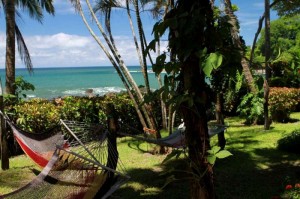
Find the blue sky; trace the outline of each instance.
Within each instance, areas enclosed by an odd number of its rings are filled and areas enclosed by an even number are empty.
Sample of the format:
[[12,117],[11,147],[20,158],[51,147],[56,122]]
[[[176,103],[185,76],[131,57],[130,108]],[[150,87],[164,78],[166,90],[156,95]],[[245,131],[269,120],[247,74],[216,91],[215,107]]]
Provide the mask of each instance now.
[[[83,66],[110,66],[111,64],[98,45],[90,35],[87,29],[84,25],[80,16],[76,13],[68,0],[54,0],[54,5],[56,9],[56,16],[51,16],[45,13],[43,25],[27,17],[26,13],[22,13],[22,19],[18,19],[18,24],[22,32],[29,49],[33,61],[34,67],[60,67]],[[240,22],[241,30],[240,34],[245,40],[247,45],[251,45],[256,31],[259,18],[262,14],[264,9],[264,0],[232,0],[232,3],[237,4],[240,10],[236,13]],[[138,61],[135,52],[135,48],[132,41],[131,31],[129,27],[126,13],[121,11],[114,11],[112,14],[113,18],[112,29],[116,39],[116,42],[121,54],[125,61],[126,65],[138,65]],[[4,68],[5,60],[5,35],[4,16],[2,11],[0,17],[0,68]],[[147,14],[143,16],[143,24],[149,41],[150,41],[152,28],[154,22],[151,20],[151,16]],[[18,56],[16,59],[16,68],[25,68]],[[273,12],[271,18],[275,19],[276,17]],[[100,33],[95,29],[96,33]]]

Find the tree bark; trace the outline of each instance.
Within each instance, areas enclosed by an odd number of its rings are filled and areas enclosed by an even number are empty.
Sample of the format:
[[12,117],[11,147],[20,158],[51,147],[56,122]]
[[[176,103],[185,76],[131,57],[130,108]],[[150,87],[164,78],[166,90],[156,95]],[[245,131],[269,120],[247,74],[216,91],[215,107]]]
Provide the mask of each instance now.
[[[114,105],[110,103],[106,105],[106,115],[108,115],[107,123],[109,132],[107,136],[108,136],[108,149],[107,154],[108,152],[107,162],[106,166],[112,169],[116,170],[119,156],[117,148],[117,133],[119,129],[118,122],[118,118],[116,114],[116,112],[114,108]],[[95,196],[95,198],[102,198],[102,197],[110,188],[113,184],[115,180],[114,177],[114,173],[110,171],[106,171],[104,172],[108,172],[108,176],[104,183],[101,187],[100,189]]]
[[6,13],[5,11],[6,23],[6,72],[6,93],[14,95],[16,90],[15,85],[15,0],[7,0],[5,1],[5,5]]
[[249,63],[246,58],[245,55],[243,47],[243,45],[239,36],[239,32],[238,27],[237,28],[238,23],[237,19],[232,10],[231,0],[224,0],[225,7],[225,11],[228,16],[229,16],[231,25],[232,25],[231,29],[231,33],[233,41],[234,44],[237,49],[238,47],[241,57],[241,63],[247,84],[248,88],[249,89],[251,93],[257,93],[257,89],[255,86],[255,82],[251,72]]
[[[207,49],[207,53],[214,52],[214,47],[210,40],[211,35],[214,31],[213,11],[209,0],[199,0],[195,1],[179,0],[174,8],[169,13],[166,17],[172,20],[177,20],[179,25],[174,27],[170,27],[169,42],[169,46],[171,50],[171,61],[173,56],[178,58],[180,65],[180,74],[178,75],[179,83],[176,94],[187,97],[184,101],[179,101],[179,108],[185,124],[185,138],[188,149],[189,164],[191,176],[190,183],[190,198],[215,199],[212,165],[207,162],[207,152],[210,148],[206,111],[206,106],[207,96],[205,82],[205,74],[200,66],[202,65],[201,58],[197,56],[197,52],[203,52],[203,49]],[[185,27],[187,21],[192,22]]]
[[269,0],[265,0],[265,72],[264,91],[264,121],[264,128],[265,130],[269,130],[270,126],[269,113],[268,109],[269,87],[268,83],[270,76],[270,65],[269,63],[271,55],[270,42],[270,2]]
[[[9,169],[9,154],[7,141],[5,129],[5,124],[3,116],[1,114],[0,119],[0,146],[1,168],[2,170],[6,170]],[[4,110],[4,105],[3,100],[2,89],[1,87],[0,104],[0,109],[2,112],[3,114]]]
[[[96,41],[107,56],[116,70],[121,72],[117,74],[119,74],[121,78],[126,79],[126,83],[125,86],[128,92],[132,92],[131,96],[134,101],[138,104],[142,103],[143,101],[143,97],[136,83],[133,79],[130,73],[124,63],[117,49],[112,42],[108,37],[99,21],[96,16],[90,3],[89,0],[86,0],[87,5],[92,17],[100,31],[108,46],[112,54],[112,56],[110,53],[107,49],[103,44],[99,38],[92,29],[88,22],[84,13],[81,6],[81,2],[78,0],[74,1],[74,5],[79,12],[87,28],[92,36]],[[142,105],[141,108],[145,121],[149,127],[153,129],[155,128],[155,124],[152,123],[152,120],[153,116],[151,117],[146,107],[146,105]]]
[[141,47],[142,59],[143,61],[141,67],[142,67],[142,71],[144,78],[146,90],[149,95],[150,92],[150,87],[147,70],[146,55],[145,50],[145,46],[143,36],[143,29],[142,22],[140,17],[139,8],[139,1],[137,0],[133,0],[134,4],[136,17],[138,30],[139,34]]
[[[210,198],[215,198],[213,178],[213,173],[212,166],[207,162],[206,157],[207,156],[206,152],[210,147],[207,123],[205,103],[194,101],[193,107],[189,107],[189,104],[185,102],[180,105],[180,109],[186,126],[185,134],[187,145],[189,149],[188,152],[190,161],[191,169],[193,176],[191,182],[191,198],[199,198],[203,199]],[[193,60],[190,60],[184,63],[182,68],[183,78],[183,84],[184,90],[188,90],[189,93],[195,93],[196,97],[205,100],[206,98],[206,94],[204,90],[205,87],[204,74],[199,70],[198,61],[197,59]]]

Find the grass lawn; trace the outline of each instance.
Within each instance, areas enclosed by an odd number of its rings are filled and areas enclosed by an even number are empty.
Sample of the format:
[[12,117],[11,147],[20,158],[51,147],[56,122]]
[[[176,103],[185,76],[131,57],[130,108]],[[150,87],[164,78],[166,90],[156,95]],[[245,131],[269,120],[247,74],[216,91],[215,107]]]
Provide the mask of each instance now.
[[[276,149],[277,141],[294,130],[300,129],[300,113],[293,113],[292,118],[297,119],[292,123],[272,123],[270,131],[264,131],[262,126],[244,126],[241,119],[237,118],[227,118],[226,121],[229,126],[226,132],[227,143],[226,148],[234,155],[225,159],[217,160],[216,164],[214,168],[216,192],[219,199],[265,199],[280,195],[283,191],[285,186],[288,182],[293,184],[300,183],[300,155],[280,151]],[[186,179],[185,167],[185,162],[184,158],[169,161],[165,164],[161,164],[167,155],[152,155],[146,151],[151,149],[151,145],[128,138],[122,138],[118,140],[118,148],[122,162],[131,177],[129,181],[113,194],[112,198],[136,199],[137,198],[169,198],[176,199],[189,198],[189,185]],[[35,176],[31,169],[38,169],[29,159],[22,155],[10,159],[11,170],[5,171],[0,171],[0,194],[4,194],[16,189],[30,181]],[[173,174],[176,180],[162,189],[168,177]],[[216,135],[211,141],[213,146],[217,143]],[[176,171],[172,172],[174,167]]]

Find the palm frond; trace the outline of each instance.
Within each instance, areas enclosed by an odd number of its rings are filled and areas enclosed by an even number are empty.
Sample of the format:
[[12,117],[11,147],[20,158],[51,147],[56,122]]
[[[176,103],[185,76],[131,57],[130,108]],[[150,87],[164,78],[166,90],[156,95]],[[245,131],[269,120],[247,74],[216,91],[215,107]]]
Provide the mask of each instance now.
[[142,10],[146,11],[150,11],[152,15],[154,18],[158,18],[163,15],[165,11],[167,6],[169,5],[167,0],[140,0],[141,6],[142,6]]
[[79,12],[80,8],[79,10],[80,6],[80,0],[69,0],[71,4],[72,4],[75,9],[76,12]]
[[25,11],[27,11],[30,17],[36,20],[41,23],[43,18],[42,9],[40,5],[37,1],[38,0],[17,0],[16,2],[16,6],[21,8]]
[[111,11],[112,8],[119,8],[123,6],[117,1],[115,0],[97,0],[95,3],[95,7],[94,5],[93,10],[96,14],[98,11],[98,13],[106,15],[106,13]]
[[53,0],[37,0],[41,7],[41,8],[46,10],[46,12],[48,12],[50,14],[54,15],[55,11],[55,9],[53,5]]
[[33,66],[30,55],[29,51],[26,45],[23,37],[17,25],[15,25],[16,37],[18,49],[19,54],[21,59],[25,65],[29,72],[29,73],[33,73]]

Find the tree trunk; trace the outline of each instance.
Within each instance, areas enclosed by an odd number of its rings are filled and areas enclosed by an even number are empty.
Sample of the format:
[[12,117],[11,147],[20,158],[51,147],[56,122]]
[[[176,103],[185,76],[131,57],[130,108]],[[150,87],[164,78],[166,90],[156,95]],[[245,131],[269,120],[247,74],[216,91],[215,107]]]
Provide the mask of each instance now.
[[143,33],[143,29],[142,22],[140,16],[139,5],[139,1],[137,0],[133,0],[134,4],[136,17],[138,30],[140,39],[141,47],[142,59],[143,61],[141,67],[142,67],[142,71],[144,78],[146,90],[149,95],[150,92],[150,87],[147,70],[146,56],[145,49],[146,44],[144,44]]
[[269,0],[265,0],[265,72],[264,91],[264,128],[265,130],[269,130],[270,127],[269,114],[268,108],[269,88],[268,82],[270,77],[270,67],[269,63],[271,55],[270,44],[270,2]]
[[[107,120],[108,130],[109,130],[108,137],[108,152],[107,162],[106,166],[112,169],[116,170],[119,156],[117,148],[117,133],[119,130],[118,121],[118,117],[114,108],[114,105],[110,103],[106,105],[106,114],[109,116]],[[114,173],[110,171],[106,171],[104,172],[108,172],[108,176],[104,183],[98,191],[95,197],[96,198],[101,198],[110,188],[113,184],[115,180],[114,177]]]
[[[214,48],[210,41],[210,37],[214,30],[213,25],[213,11],[209,0],[199,0],[195,1],[179,0],[176,4],[175,8],[171,10],[168,16],[171,20],[177,20],[180,25],[173,27],[170,26],[169,45],[171,51],[170,60],[177,55],[180,66],[179,82],[176,94],[187,97],[183,101],[179,101],[179,108],[185,124],[185,138],[188,149],[188,157],[191,176],[190,181],[190,198],[201,199],[215,199],[212,165],[207,162],[207,152],[210,148],[206,111],[207,96],[205,82],[205,75],[201,67],[201,58],[196,54],[203,51],[203,49],[207,49],[208,53],[213,52]],[[185,23],[190,20],[191,22],[185,29]]]
[[[208,163],[206,158],[207,156],[206,152],[210,147],[207,123],[205,103],[194,100],[194,104],[191,108],[187,102],[185,102],[180,105],[180,109],[185,123],[186,128],[185,133],[187,145],[189,149],[188,152],[190,161],[191,169],[193,176],[191,182],[191,198],[199,198],[203,199],[210,198],[215,198],[214,190],[213,177],[213,173],[212,166]],[[196,95],[194,99],[197,98],[205,100],[206,98],[206,94],[204,90],[205,86],[204,75],[199,69],[199,62],[198,58],[193,60],[189,60],[183,64],[182,70],[183,76],[183,84],[184,90],[188,91],[188,93],[193,93]]]
[[[163,129],[167,129],[168,125],[167,120],[167,107],[163,99],[162,94],[160,96],[161,111],[162,117],[162,127]],[[158,85],[159,83],[159,88],[162,88],[163,86],[161,78],[161,74],[160,73],[157,77]],[[160,44],[160,40],[158,40],[157,45],[157,56],[160,56],[160,49],[161,45]]]
[[228,16],[229,16],[230,20],[230,24],[232,25],[231,29],[231,33],[234,45],[238,48],[241,56],[241,63],[247,84],[248,88],[249,89],[251,93],[257,93],[257,89],[255,86],[255,82],[250,69],[249,63],[245,57],[245,54],[243,49],[243,45],[239,36],[238,22],[236,17],[233,12],[232,9],[231,1],[229,0],[224,0],[225,7],[225,11]]
[[[129,95],[134,98],[132,98],[136,103],[137,104],[141,104],[143,101],[143,97],[136,83],[133,79],[128,69],[125,65],[118,51],[114,46],[113,41],[110,41],[102,26],[97,18],[89,1],[90,0],[86,0],[87,5],[90,12],[94,21],[95,21],[97,26],[106,42],[112,54],[112,56],[110,53],[107,49],[103,44],[99,38],[92,29],[87,20],[81,6],[81,1],[77,0],[74,5],[79,12],[86,26],[90,33],[96,41],[107,56],[111,62],[114,67],[121,72],[121,78],[125,78],[127,82],[125,86],[128,91],[132,89],[132,95]],[[148,128],[148,126],[153,129],[157,126],[151,122],[153,121],[153,117],[148,111],[150,110],[147,110],[146,105],[142,105],[141,108],[144,117]]]
[[[3,116],[1,114],[0,119],[0,146],[1,168],[2,170],[6,170],[9,169],[9,156],[7,140],[5,128],[5,124]],[[4,107],[2,91],[2,85],[1,85],[0,105],[0,109],[2,112],[3,114],[4,110]]]
[[6,0],[5,2],[6,6],[5,4],[6,13],[5,11],[6,23],[6,93],[14,95],[15,93],[15,42],[15,0]]

